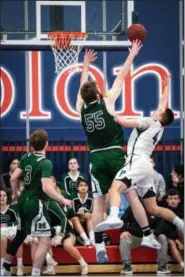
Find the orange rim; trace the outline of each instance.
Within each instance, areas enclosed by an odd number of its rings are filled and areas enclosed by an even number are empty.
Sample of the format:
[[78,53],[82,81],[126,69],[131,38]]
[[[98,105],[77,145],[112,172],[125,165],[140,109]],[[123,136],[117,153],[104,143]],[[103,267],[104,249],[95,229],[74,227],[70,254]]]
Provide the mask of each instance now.
[[85,32],[66,32],[57,31],[53,32],[49,32],[48,34],[48,38],[53,39],[55,42],[55,46],[63,48],[69,48],[71,40],[74,39],[81,39],[86,38],[88,34]]

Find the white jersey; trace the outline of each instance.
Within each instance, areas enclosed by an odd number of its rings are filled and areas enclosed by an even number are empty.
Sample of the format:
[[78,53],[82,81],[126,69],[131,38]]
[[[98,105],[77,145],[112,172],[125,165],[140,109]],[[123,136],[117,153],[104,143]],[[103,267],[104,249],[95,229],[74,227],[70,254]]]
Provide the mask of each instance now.
[[128,156],[132,155],[136,155],[144,157],[149,159],[156,145],[161,138],[162,134],[163,134],[164,128],[159,121],[154,119],[150,117],[144,117],[140,119],[139,118],[138,124],[139,122],[139,126],[138,128],[134,128],[129,138],[127,149],[127,154]]

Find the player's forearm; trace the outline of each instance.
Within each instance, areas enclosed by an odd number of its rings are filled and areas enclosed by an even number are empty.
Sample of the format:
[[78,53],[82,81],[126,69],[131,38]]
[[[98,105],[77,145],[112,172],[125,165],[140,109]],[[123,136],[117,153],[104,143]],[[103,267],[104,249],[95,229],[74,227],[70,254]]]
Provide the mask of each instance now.
[[167,105],[169,98],[169,94],[170,88],[168,84],[165,88],[163,93],[160,99],[159,105],[159,109],[165,109]]
[[80,87],[86,82],[88,81],[88,74],[89,66],[89,62],[84,61],[82,72],[80,82]]
[[43,186],[43,189],[44,193],[45,193],[52,199],[58,202],[61,202],[64,197],[63,196],[58,194],[53,187],[50,186],[50,184],[48,185]]
[[17,195],[18,193],[18,181],[15,179],[11,179],[10,181],[13,195]]
[[126,60],[124,64],[121,67],[118,74],[116,79],[115,80],[113,84],[113,88],[118,88],[122,89],[123,84],[124,80],[128,73],[130,69],[132,64],[135,57],[132,55],[130,53]]

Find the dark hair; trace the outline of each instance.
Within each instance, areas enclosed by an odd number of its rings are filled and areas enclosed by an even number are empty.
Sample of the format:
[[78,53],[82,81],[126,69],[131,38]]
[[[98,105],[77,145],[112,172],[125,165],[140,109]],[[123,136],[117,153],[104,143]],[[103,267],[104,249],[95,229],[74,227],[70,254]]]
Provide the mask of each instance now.
[[179,195],[178,196],[180,199],[180,194],[178,190],[173,188],[172,188],[168,190],[166,196],[166,197],[171,196]]
[[72,157],[68,160],[68,164],[71,160],[75,159],[79,165],[78,159],[76,157]]
[[97,95],[101,96],[96,84],[96,82],[91,80],[92,81],[88,81],[83,84],[80,90],[80,93],[82,98],[86,104],[88,104],[96,100],[97,100]]
[[86,184],[89,188],[88,181],[84,179],[82,179],[78,181],[77,188],[79,186],[81,182],[86,183]]
[[7,200],[7,204],[10,204],[12,202],[11,199],[11,195],[8,191],[1,189],[0,188],[0,193],[2,190],[5,194],[6,192]]
[[47,132],[43,129],[40,129],[36,130],[31,134],[29,139],[30,143],[30,144],[34,149],[35,151],[39,151],[44,149],[45,146],[47,141],[48,141],[48,136]]
[[155,163],[155,156],[156,156],[155,152],[153,152],[150,157]]
[[175,165],[174,167],[174,171],[179,175],[182,175],[184,178],[184,165],[180,164],[179,165]]
[[174,120],[174,114],[172,110],[168,108],[166,108],[162,116],[161,124],[164,126],[167,126],[171,124]]

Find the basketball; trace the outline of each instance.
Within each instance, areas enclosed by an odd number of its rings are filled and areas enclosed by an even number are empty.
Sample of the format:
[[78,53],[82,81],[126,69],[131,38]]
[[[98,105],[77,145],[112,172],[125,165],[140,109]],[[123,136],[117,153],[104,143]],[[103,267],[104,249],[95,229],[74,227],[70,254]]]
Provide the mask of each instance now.
[[139,24],[133,24],[128,28],[127,32],[127,36],[128,40],[130,40],[132,42],[137,39],[143,42],[146,38],[146,32],[147,34],[145,27],[143,25]]

